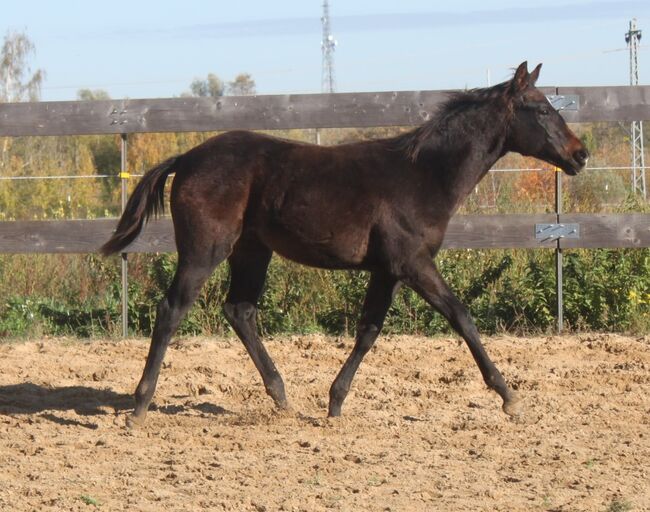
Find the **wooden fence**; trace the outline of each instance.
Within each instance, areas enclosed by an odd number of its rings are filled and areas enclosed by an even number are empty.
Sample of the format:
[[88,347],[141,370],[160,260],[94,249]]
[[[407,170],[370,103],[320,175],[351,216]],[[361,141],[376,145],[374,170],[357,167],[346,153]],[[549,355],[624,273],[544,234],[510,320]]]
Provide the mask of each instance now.
[[[279,129],[398,126],[415,126],[429,119],[439,103],[447,97],[446,91],[406,91],[396,92],[201,98],[148,99],[0,104],[0,136],[80,135],[85,134],[120,134],[122,138],[122,171],[127,170],[126,147],[128,133],[148,132],[217,131],[232,129]],[[650,247],[650,214],[563,214],[559,210],[561,191],[557,189],[556,213],[539,215],[515,215],[458,216],[452,219],[443,248],[554,248],[557,254],[558,296],[558,328],[562,326],[561,252],[563,248],[591,248]],[[93,253],[110,235],[115,225],[115,218],[83,221],[0,222],[0,253]],[[650,120],[650,86],[620,87],[548,87],[541,90],[548,95],[575,97],[574,109],[563,110],[562,114],[568,122],[619,121]],[[175,250],[170,219],[162,219],[149,224],[140,238],[126,252],[167,252]],[[579,238],[539,237],[539,224],[577,224]],[[123,329],[126,336],[126,253],[123,257]]]

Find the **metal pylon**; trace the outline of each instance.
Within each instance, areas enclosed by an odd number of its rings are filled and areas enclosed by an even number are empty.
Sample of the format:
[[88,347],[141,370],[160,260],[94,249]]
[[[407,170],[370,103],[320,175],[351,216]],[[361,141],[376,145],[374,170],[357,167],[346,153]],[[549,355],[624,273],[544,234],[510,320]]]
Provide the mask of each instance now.
[[327,93],[335,92],[335,81],[333,55],[337,43],[331,32],[331,28],[329,12],[329,5],[328,0],[324,0],[323,5],[323,14],[321,19],[323,32],[321,45],[322,51],[322,92]]
[[[632,189],[634,194],[640,194],[643,199],[647,199],[647,192],[645,174],[645,161],[644,148],[643,125],[643,121],[632,121],[631,126],[631,154],[632,176]],[[630,51],[630,86],[637,86],[639,82],[638,49],[642,34],[636,25],[636,19],[630,20],[629,30],[625,35],[625,39]]]

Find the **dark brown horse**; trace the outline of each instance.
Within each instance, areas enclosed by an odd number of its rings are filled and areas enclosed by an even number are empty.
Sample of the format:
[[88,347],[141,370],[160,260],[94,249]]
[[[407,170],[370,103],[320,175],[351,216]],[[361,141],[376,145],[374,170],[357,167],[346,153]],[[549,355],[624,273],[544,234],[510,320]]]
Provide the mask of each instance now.
[[410,132],[396,137],[328,147],[314,146],[238,130],[217,136],[183,154],[169,159],[147,173],[134,190],[112,238],[100,249],[107,255],[121,251],[137,237],[147,219],[163,209],[165,179],[175,171],[171,195],[171,208],[178,252],[178,268],[166,296],[158,306],[152,340],[144,371],[135,394],[136,403],[130,424],[143,422],[155,389],[165,351],[177,327],[215,267],[228,258],[231,272],[230,288],[224,307],[225,315],[246,348],[261,375],[267,392],[281,409],[287,406],[283,380],[259,338],[256,322],[257,307],[272,252],[305,265],[333,269],[363,269],[371,273],[353,350],[330,388],[329,416],[338,416],[356,370],[379,334],[394,295],[401,282],[412,288],[445,317],[466,342],[488,386],[501,396],[505,413],[516,414],[519,401],[485,351],[469,313],[447,286],[433,261],[441,245],[450,218],[475,186],[501,156],[511,151],[540,158],[575,176],[587,161],[588,152],[535,85],[541,65],[529,74],[526,63],[521,64],[510,81],[485,89],[453,94],[429,121]]

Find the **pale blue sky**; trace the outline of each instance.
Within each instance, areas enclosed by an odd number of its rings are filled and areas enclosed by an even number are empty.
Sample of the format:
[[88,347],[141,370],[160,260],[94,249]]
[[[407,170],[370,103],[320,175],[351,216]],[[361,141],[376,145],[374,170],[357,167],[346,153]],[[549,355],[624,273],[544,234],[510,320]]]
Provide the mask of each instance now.
[[[187,89],[192,79],[212,72],[229,81],[239,72],[251,72],[260,94],[321,92],[321,0],[247,0],[233,1],[199,0],[115,0],[98,2],[90,0],[0,0],[0,36],[11,30],[26,30],[38,50],[32,66],[43,68],[47,74],[42,93],[43,100],[73,100],[79,88],[104,88],[115,98],[172,97]],[[339,43],[335,53],[337,91],[447,89],[486,86],[488,70],[492,84],[508,78],[512,68],[525,59],[532,65],[544,62],[540,85],[627,85],[629,73],[624,35],[633,16],[646,35],[640,54],[641,83],[650,84],[650,0],[613,1],[593,0],[459,0],[452,2],[413,0],[330,0],[333,32]]]

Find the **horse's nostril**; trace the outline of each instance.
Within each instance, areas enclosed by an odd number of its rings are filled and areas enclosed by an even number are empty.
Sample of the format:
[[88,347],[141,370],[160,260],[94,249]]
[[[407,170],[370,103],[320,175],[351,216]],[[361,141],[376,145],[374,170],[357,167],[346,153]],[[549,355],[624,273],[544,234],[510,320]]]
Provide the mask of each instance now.
[[584,165],[587,161],[589,157],[589,152],[585,149],[581,149],[577,151],[576,151],[573,156],[576,161],[582,165]]

